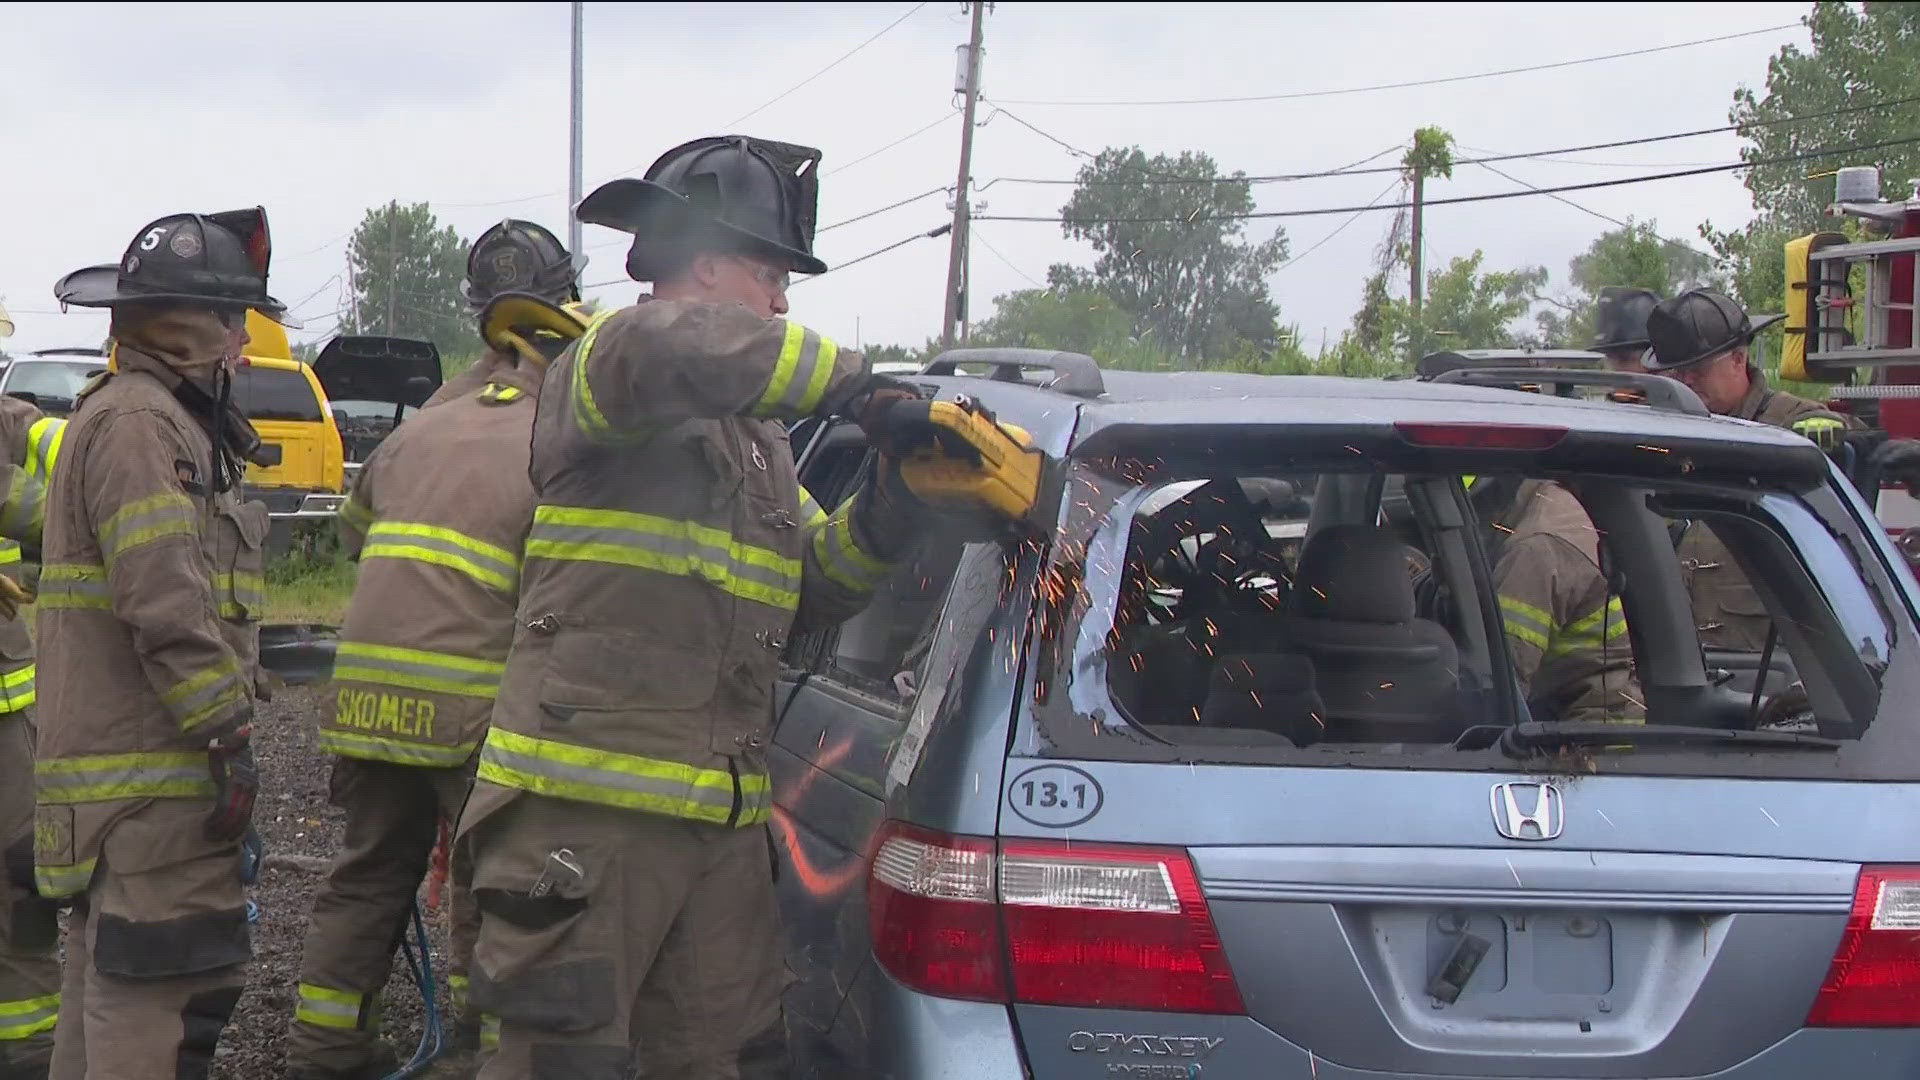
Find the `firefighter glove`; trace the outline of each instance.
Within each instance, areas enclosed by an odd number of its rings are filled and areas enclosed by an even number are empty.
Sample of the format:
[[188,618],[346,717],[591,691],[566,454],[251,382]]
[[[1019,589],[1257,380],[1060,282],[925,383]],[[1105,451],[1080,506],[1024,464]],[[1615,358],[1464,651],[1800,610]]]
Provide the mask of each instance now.
[[923,502],[913,494],[902,476],[897,460],[882,454],[874,458],[869,476],[859,492],[852,511],[852,524],[864,548],[882,560],[890,562],[900,557],[924,529],[929,512]]
[[217,842],[237,842],[249,829],[259,786],[258,772],[250,743],[251,721],[250,716],[208,743],[209,768],[215,788],[214,806],[206,822],[206,836]]
[[0,620],[13,620],[18,614],[20,607],[33,602],[34,594],[24,586],[10,577],[0,574]]
[[1792,431],[1812,441],[1824,451],[1831,453],[1841,448],[1846,430],[1845,421],[1829,416],[1813,416],[1798,421],[1792,424]]
[[872,438],[875,431],[884,425],[885,418],[892,405],[902,401],[919,399],[921,393],[911,384],[883,375],[868,375],[845,397],[823,403],[821,412],[842,416],[855,421]]

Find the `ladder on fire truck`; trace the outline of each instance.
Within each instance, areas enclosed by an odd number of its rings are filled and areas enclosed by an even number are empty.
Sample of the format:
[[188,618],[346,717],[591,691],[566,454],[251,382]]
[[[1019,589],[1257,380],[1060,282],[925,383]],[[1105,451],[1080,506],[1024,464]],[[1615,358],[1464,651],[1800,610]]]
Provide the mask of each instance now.
[[[1912,413],[1901,434],[1920,434],[1920,337],[1916,336],[1916,313],[1920,313],[1920,274],[1916,274],[1916,255],[1920,253],[1920,194],[1900,202],[1880,200],[1878,170],[1870,166],[1841,169],[1836,184],[1836,200],[1828,215],[1858,219],[1873,239],[1853,240],[1841,232],[1820,232],[1791,240],[1786,247],[1787,315],[1781,373],[1787,378],[1845,384],[1832,388],[1831,397],[1844,401],[1913,402],[1911,408],[1894,407],[1894,414]],[[1852,375],[1862,368],[1868,377],[1855,385]]]

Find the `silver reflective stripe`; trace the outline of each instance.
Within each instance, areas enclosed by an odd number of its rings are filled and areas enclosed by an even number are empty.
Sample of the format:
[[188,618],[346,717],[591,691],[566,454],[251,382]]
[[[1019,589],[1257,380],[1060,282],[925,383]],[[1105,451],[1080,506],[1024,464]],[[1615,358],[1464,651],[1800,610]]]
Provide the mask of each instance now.
[[159,752],[56,759],[44,759],[35,763],[38,801],[49,804],[74,804],[132,798],[174,798],[210,795],[215,791],[204,752]]
[[341,681],[357,681],[465,696],[491,698],[496,695],[505,669],[504,663],[411,649],[344,640],[337,648],[334,678]]
[[481,749],[481,762],[522,774],[544,777],[558,782],[567,789],[610,789],[638,796],[699,803],[717,810],[722,818],[731,813],[734,800],[733,790],[706,787],[681,779],[657,778],[627,772],[559,762],[547,757],[525,754],[503,748],[496,740],[489,740]]
[[780,415],[803,416],[809,414],[817,403],[816,381],[822,362],[831,368],[837,356],[837,346],[812,331],[804,331],[797,362],[791,371],[789,379],[780,400]]
[[[664,535],[632,529],[558,524],[536,521],[529,534],[529,541],[539,540],[564,545],[607,545],[619,548],[638,549],[659,558],[687,565],[687,576],[707,578],[725,575],[781,592],[797,592],[801,586],[801,576],[739,558],[728,546],[685,535]],[[668,567],[651,567],[672,573]]]

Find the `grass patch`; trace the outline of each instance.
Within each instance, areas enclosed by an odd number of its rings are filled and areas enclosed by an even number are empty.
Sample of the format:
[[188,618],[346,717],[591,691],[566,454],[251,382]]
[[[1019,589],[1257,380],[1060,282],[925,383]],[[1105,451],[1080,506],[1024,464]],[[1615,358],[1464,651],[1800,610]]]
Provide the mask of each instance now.
[[268,563],[266,575],[266,611],[262,621],[272,623],[324,623],[338,626],[343,621],[356,579],[356,567],[340,549],[332,523],[323,523],[298,531],[285,555]]

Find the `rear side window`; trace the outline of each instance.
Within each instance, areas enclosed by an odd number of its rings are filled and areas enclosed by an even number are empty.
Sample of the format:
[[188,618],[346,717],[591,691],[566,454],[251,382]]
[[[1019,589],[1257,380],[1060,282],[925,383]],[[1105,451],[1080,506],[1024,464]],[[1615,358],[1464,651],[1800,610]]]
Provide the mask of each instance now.
[[324,417],[318,400],[303,373],[298,371],[249,365],[238,368],[234,382],[234,399],[248,419],[274,421],[319,422]]
[[1071,520],[1054,548],[1033,698],[1044,741],[1075,757],[1498,769],[1536,758],[1617,771],[1920,778],[1920,741],[1881,709],[1916,687],[1909,601],[1833,490],[1771,491],[1600,476],[1306,471],[1283,467],[1190,473],[1158,462],[1148,483],[1139,470],[1101,477],[1089,466],[1075,480]]

